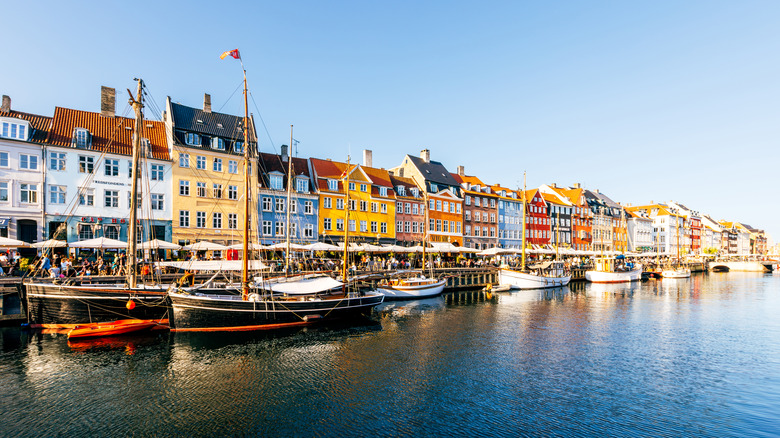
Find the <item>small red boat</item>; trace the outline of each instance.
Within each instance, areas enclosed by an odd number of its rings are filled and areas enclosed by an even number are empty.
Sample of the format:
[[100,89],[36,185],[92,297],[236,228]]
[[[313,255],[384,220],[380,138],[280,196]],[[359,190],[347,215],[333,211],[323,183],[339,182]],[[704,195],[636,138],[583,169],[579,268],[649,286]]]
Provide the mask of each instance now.
[[170,330],[168,319],[154,320],[127,319],[114,321],[81,325],[76,325],[73,329],[68,332],[68,339],[113,336],[147,331],[152,330]]

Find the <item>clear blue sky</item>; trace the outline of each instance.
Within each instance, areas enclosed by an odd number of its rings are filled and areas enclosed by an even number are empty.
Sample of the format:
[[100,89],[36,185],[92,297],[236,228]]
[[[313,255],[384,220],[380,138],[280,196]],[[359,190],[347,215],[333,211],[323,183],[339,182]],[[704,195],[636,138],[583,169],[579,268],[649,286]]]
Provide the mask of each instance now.
[[406,153],[417,155],[423,147],[453,172],[458,165],[487,182],[517,187],[527,169],[529,186],[555,182],[562,186],[578,182],[625,203],[675,200],[716,218],[744,222],[780,237],[777,169],[780,163],[780,1],[713,1],[430,2],[388,1],[181,2],[11,2],[3,6],[3,42],[0,46],[0,93],[11,95],[16,110],[51,115],[55,105],[98,112],[100,85],[117,87],[119,113],[125,110],[124,88],[133,88],[133,77],[144,78],[155,101],[162,107],[166,96],[187,105],[201,106],[203,92],[211,93],[214,110],[241,114],[239,61],[217,59],[224,50],[241,49],[253,98],[249,109],[264,121],[269,133],[259,132],[263,151],[275,151],[289,140],[289,125],[294,123],[300,156],[360,159],[362,149],[373,149],[375,167],[396,167]]

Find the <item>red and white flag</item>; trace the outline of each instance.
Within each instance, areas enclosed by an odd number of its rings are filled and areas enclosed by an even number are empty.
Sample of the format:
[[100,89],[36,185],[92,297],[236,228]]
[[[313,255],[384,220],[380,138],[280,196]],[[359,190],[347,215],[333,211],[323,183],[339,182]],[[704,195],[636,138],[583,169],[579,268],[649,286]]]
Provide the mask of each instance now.
[[227,51],[223,53],[220,55],[220,59],[223,59],[228,56],[231,56],[236,59],[240,59],[239,49],[235,49],[233,50]]

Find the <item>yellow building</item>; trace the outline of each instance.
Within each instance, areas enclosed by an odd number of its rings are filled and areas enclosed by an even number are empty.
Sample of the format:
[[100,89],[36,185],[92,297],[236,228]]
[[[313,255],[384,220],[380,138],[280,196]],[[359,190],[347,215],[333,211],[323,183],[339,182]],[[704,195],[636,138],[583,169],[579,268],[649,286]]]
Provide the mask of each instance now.
[[[205,95],[203,110],[174,103],[168,98],[166,104],[165,120],[172,158],[173,210],[172,233],[173,242],[183,245],[205,240],[225,245],[240,243],[243,238],[245,181],[243,117],[211,112],[210,96]],[[250,162],[251,191],[256,193],[257,181]],[[250,230],[255,229],[257,212],[251,205]],[[251,143],[250,150],[254,149],[254,128],[250,118],[249,138]],[[257,242],[256,234],[253,230],[249,242]],[[253,193],[250,199],[255,199]]]
[[[348,227],[350,241],[378,244],[395,244],[395,193],[387,171],[370,167],[312,158],[310,160],[319,197],[319,226],[322,241],[335,242],[343,242],[346,224]],[[344,185],[349,175],[349,223],[346,222],[346,191]]]

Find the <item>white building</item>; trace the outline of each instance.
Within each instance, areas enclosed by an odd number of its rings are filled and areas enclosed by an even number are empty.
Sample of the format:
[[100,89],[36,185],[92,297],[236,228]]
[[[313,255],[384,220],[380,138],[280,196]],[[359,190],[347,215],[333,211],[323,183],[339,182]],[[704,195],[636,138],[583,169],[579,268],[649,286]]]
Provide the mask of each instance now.
[[31,242],[40,241],[43,235],[43,214],[42,210],[43,162],[41,141],[45,140],[52,118],[19,112],[11,109],[11,98],[3,95],[0,110],[0,236]]
[[628,249],[632,252],[653,252],[655,247],[654,245],[653,220],[641,212],[629,212],[627,220],[628,240]]

